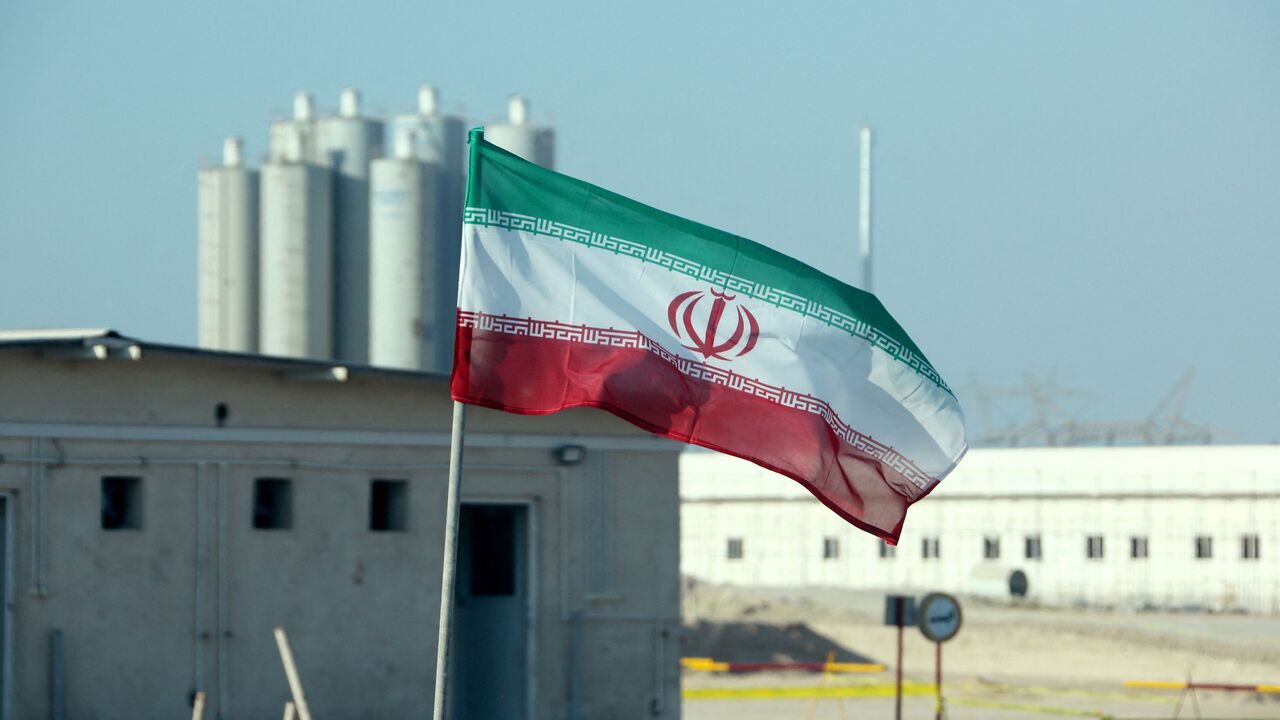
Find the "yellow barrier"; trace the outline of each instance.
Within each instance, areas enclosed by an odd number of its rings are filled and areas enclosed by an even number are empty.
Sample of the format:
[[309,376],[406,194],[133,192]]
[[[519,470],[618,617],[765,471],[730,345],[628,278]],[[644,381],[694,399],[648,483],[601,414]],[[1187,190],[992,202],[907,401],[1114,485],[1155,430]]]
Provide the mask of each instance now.
[[710,658],[682,658],[680,664],[684,667],[694,671],[713,672],[727,672],[729,669],[729,663],[716,662]]
[[885,667],[880,664],[856,663],[845,663],[831,662],[824,664],[824,672],[868,673],[877,673],[885,671]]
[[1123,687],[1134,689],[1185,689],[1187,683],[1181,682],[1147,681],[1126,681]]
[[[680,666],[693,671],[710,672],[728,672],[733,669],[732,663],[716,661],[712,658],[700,657],[685,657],[680,659]],[[851,663],[827,662],[821,664],[821,671],[828,673],[879,673],[885,670],[884,665],[871,663]]]

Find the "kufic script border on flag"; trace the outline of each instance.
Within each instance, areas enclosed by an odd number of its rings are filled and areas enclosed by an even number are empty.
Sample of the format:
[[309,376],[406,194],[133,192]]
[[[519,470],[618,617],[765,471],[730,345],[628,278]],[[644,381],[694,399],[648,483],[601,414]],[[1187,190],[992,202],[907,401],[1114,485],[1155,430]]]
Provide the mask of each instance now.
[[459,329],[473,329],[515,336],[550,339],[611,347],[645,350],[670,364],[688,377],[713,383],[763,399],[786,408],[803,411],[820,416],[835,433],[856,451],[885,464],[899,473],[923,493],[936,484],[938,480],[921,469],[895,449],[857,431],[841,419],[829,403],[811,395],[797,392],[678,355],[656,341],[639,332],[572,324],[558,321],[522,318],[458,310],[458,325]]
[[641,260],[803,315],[840,329],[871,344],[912,369],[949,394],[955,396],[940,375],[930,364],[899,340],[858,319],[810,299],[716,269],[688,258],[640,243],[546,219],[514,212],[468,206],[463,213],[466,224],[520,231],[571,242]]

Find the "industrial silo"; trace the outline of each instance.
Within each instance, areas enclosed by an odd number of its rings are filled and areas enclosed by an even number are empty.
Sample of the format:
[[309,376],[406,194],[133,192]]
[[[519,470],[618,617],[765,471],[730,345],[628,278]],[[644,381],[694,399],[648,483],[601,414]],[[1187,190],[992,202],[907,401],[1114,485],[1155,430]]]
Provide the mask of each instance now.
[[265,354],[322,359],[332,358],[333,349],[333,239],[332,206],[333,182],[330,170],[302,160],[300,147],[293,147],[281,157],[264,164],[261,171],[260,270],[260,352]]
[[294,94],[293,105],[293,118],[288,120],[274,120],[270,126],[268,144],[268,160],[277,161],[287,158],[298,158],[308,162],[317,162],[317,154],[315,140],[316,126],[314,114],[314,104],[312,96],[303,90]]
[[393,157],[373,161],[371,168],[371,192],[369,362],[374,365],[406,369],[444,372],[448,370],[453,326],[455,283],[451,293],[442,293],[439,280],[441,240],[439,236],[442,192],[440,165],[415,158],[412,131],[396,135]]
[[536,127],[530,123],[530,113],[529,102],[521,95],[512,95],[508,102],[508,122],[504,124],[490,124],[485,126],[485,139],[525,159],[547,168],[554,168],[554,133],[552,129]]
[[359,92],[349,88],[342,90],[338,115],[319,118],[316,125],[316,143],[318,164],[332,169],[334,184],[333,199],[334,285],[334,352],[337,360],[364,364],[368,359],[369,280],[369,168],[371,160],[382,157],[383,121],[361,116]]
[[198,178],[198,334],[200,347],[237,352],[256,352],[258,348],[258,254],[259,248],[258,225],[259,177],[257,172],[243,166],[243,142],[238,138],[228,138],[224,144],[222,166],[199,170]]
[[397,115],[393,118],[391,127],[392,143],[408,142],[413,156],[420,161],[434,163],[441,167],[443,171],[449,174],[465,175],[467,154],[465,121],[461,118],[439,112],[439,91],[433,86],[425,85],[420,87],[418,95],[418,109],[417,113]]
[[[421,316],[418,327],[424,335],[403,339],[415,343],[418,369],[447,372],[451,364],[466,174],[466,124],[462,118],[440,112],[437,88],[423,85],[419,90],[417,113],[396,116],[392,121],[391,134],[401,167],[410,158],[429,167],[428,176],[434,179],[434,190],[421,194],[422,212],[415,221],[421,226],[414,230],[420,244],[421,300],[413,300],[413,312]],[[393,195],[378,195],[379,184],[375,183],[373,219],[376,225],[382,212],[382,232],[396,233],[398,211],[392,201]],[[371,277],[374,295],[382,293],[387,302],[397,291],[377,286],[398,282],[383,271],[375,270]],[[385,364],[404,367],[385,345],[378,357],[386,358]],[[384,170],[384,183],[393,183],[390,170]],[[371,354],[373,364],[383,364]]]

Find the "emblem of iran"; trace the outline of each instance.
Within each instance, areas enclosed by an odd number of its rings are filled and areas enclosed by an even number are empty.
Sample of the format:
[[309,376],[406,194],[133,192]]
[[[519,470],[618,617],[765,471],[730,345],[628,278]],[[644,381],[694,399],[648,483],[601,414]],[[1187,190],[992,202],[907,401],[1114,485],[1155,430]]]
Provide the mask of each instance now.
[[[668,305],[668,321],[672,331],[686,348],[702,355],[707,359],[731,360],[751,352],[757,343],[759,328],[756,318],[746,307],[736,301],[736,295],[714,290],[694,290],[678,294]],[[711,303],[703,303],[710,297]]]

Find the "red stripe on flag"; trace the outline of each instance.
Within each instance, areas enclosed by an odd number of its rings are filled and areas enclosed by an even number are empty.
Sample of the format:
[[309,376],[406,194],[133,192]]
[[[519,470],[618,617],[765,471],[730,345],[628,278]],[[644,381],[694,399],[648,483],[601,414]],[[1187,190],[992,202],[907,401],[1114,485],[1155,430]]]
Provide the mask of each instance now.
[[613,347],[458,327],[451,390],[454,400],[521,414],[546,414],[581,406],[601,408],[649,432],[743,458],[796,480],[839,516],[866,531],[896,544],[910,501],[889,483],[910,484],[900,473],[842,441],[821,416],[683,374],[675,366],[645,349]]

